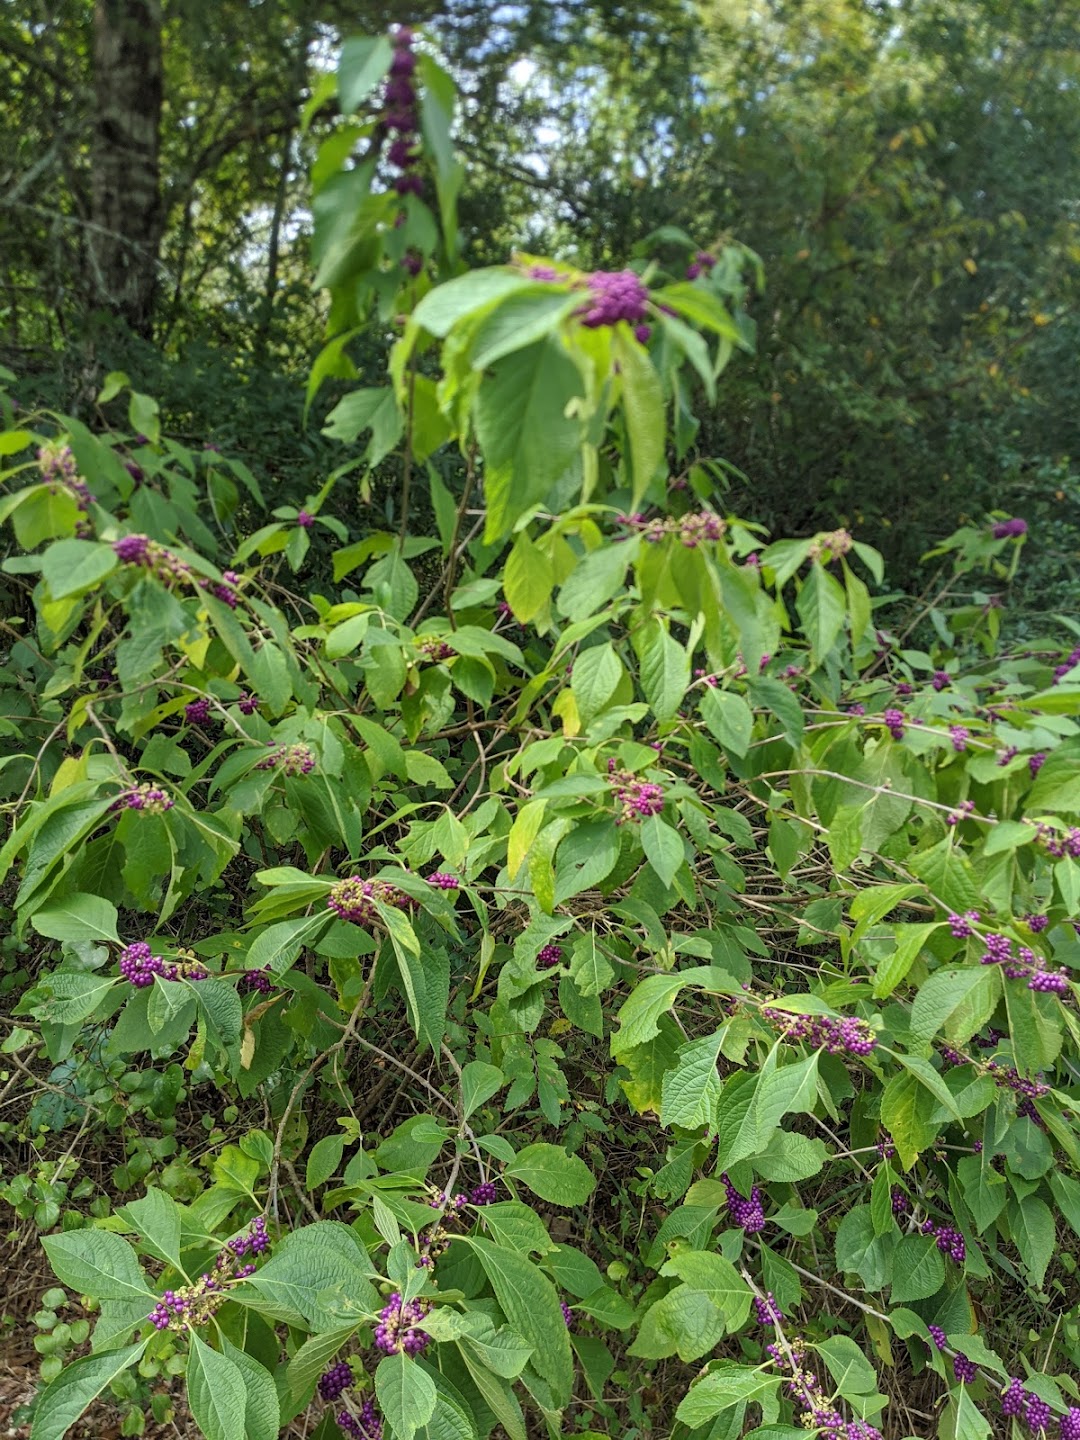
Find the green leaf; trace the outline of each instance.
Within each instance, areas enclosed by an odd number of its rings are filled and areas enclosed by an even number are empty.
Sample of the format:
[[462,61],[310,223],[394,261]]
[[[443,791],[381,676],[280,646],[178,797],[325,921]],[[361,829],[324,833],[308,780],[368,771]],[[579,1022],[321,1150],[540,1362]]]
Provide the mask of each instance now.
[[988,1440],[993,1433],[993,1426],[980,1410],[972,1398],[966,1385],[960,1384],[950,1391],[949,1402],[943,1415],[939,1434],[946,1440]]
[[569,1401],[572,1387],[573,1363],[565,1322],[554,1287],[538,1268],[525,1258],[477,1237],[463,1237],[463,1241],[475,1251],[487,1275],[499,1304],[509,1324],[533,1350],[533,1366],[551,1387],[556,1405],[560,1408]]
[[251,1356],[231,1343],[227,1338],[223,1338],[223,1353],[238,1370],[246,1392],[246,1405],[244,1415],[245,1440],[277,1440],[281,1423],[279,1398],[274,1379],[264,1366]]
[[796,609],[811,647],[811,655],[815,664],[820,664],[832,649],[843,628],[846,612],[846,603],[843,589],[821,563],[814,563],[796,598]]
[[346,40],[342,46],[337,75],[338,102],[342,115],[351,115],[366,100],[388,71],[393,53],[391,43],[388,37],[353,37]]
[[63,539],[51,545],[42,555],[42,572],[52,600],[58,600],[88,591],[97,585],[118,566],[118,559],[111,545],[77,539]]
[[582,720],[586,726],[602,712],[615,693],[625,670],[611,644],[602,644],[581,651],[574,660],[571,688]]
[[929,937],[939,926],[940,922],[919,924],[897,924],[893,928],[896,944],[894,950],[877,965],[873,990],[874,998],[886,998],[906,976],[912,965],[925,946]]
[[1056,1245],[1056,1229],[1053,1215],[1044,1201],[1034,1195],[1028,1195],[1023,1198],[1015,1198],[1010,1201],[1007,1212],[1011,1237],[1035,1285],[1041,1289],[1049,1263]]
[[654,618],[635,635],[635,646],[640,662],[640,678],[643,691],[658,721],[664,722],[673,718],[685,698],[690,682],[690,658],[685,649],[671,635],[658,619]]
[[587,934],[576,936],[570,967],[570,974],[580,993],[586,998],[604,994],[614,977],[614,970],[599,947],[595,932],[590,930]]
[[657,302],[668,305],[687,318],[697,327],[709,330],[734,344],[745,346],[744,338],[734,320],[717,297],[702,286],[689,282],[677,282],[654,292],[653,297]]
[[233,1045],[240,1037],[243,1013],[242,1004],[235,988],[226,981],[209,978],[199,982],[182,981],[183,986],[191,993],[207,1023],[211,1033],[225,1046]]
[[633,479],[631,509],[636,510],[650,483],[664,462],[666,438],[663,385],[646,349],[620,330],[616,333],[613,351],[619,369],[623,415],[629,443]]
[[529,288],[520,290],[506,298],[481,322],[471,346],[470,362],[473,370],[483,370],[504,356],[539,340],[550,333],[581,304],[580,294],[568,294],[545,283],[538,282]]
[[1063,749],[1050,753],[1039,772],[1035,782],[1025,798],[1024,807],[1027,813],[1032,814],[1042,811],[1071,814],[1080,811],[1080,757],[1073,751]]
[[950,1016],[967,1001],[973,990],[987,982],[988,972],[982,967],[947,968],[932,975],[920,988],[912,1007],[910,1022],[910,1034],[914,1045],[928,1046],[934,1037],[946,1024]]
[[753,727],[753,713],[743,697],[730,691],[706,688],[699,702],[699,709],[707,727],[720,744],[732,754],[740,758],[748,753]]
[[586,1165],[578,1156],[569,1154],[560,1147],[553,1144],[539,1142],[528,1146],[519,1153],[503,1172],[505,1179],[518,1179],[543,1200],[563,1206],[575,1206],[583,1204],[595,1188],[596,1181]]
[[643,819],[639,828],[644,852],[653,870],[666,888],[671,886],[677,872],[685,861],[683,841],[677,831],[656,815],[650,815]]
[[88,1355],[65,1367],[40,1395],[35,1405],[31,1430],[31,1440],[62,1440],[90,1404],[118,1377],[138,1361],[148,1342],[144,1340],[123,1350]]
[[548,338],[500,360],[481,383],[475,404],[476,431],[485,462],[485,494],[488,506],[484,542],[490,544],[506,535],[517,518],[545,497],[576,456],[581,438],[581,421],[565,412],[581,390],[581,377],[575,365],[555,342]]
[[877,1388],[877,1374],[858,1345],[850,1336],[838,1335],[817,1343],[814,1347],[823,1358],[831,1374],[838,1392],[848,1399],[858,1395],[869,1395]]
[[276,1246],[274,1254],[247,1283],[256,1293],[254,1298],[244,1295],[244,1303],[289,1323],[292,1316],[301,1316],[316,1334],[337,1329],[356,1316],[358,1310],[370,1313],[377,1309],[378,1297],[370,1281],[367,1258],[348,1227],[323,1220],[291,1232]]
[[648,976],[636,986],[623,1004],[618,1017],[620,1029],[611,1037],[612,1054],[617,1056],[653,1038],[659,1031],[661,1017],[666,1014],[681,991],[688,986],[700,987],[718,994],[740,994],[742,989],[725,970],[712,967],[696,967],[671,974],[657,974]]
[[808,1111],[816,1103],[818,1058],[816,1053],[792,1065],[777,1066],[775,1048],[751,1087],[743,1083],[735,1087],[729,1081],[720,1100],[717,1118],[717,1167],[722,1170],[730,1168],[741,1160],[754,1157],[768,1146],[786,1113]]
[[152,444],[158,444],[161,435],[158,402],[152,397],[133,390],[129,398],[128,419],[132,430],[147,437]]
[[105,899],[94,895],[74,893],[35,912],[31,919],[32,926],[39,934],[56,940],[77,941],[87,940],[118,943],[117,926],[118,913],[115,906]]
[[722,1085],[716,1064],[724,1031],[719,1030],[713,1034],[680,1045],[678,1062],[674,1068],[666,1072],[663,1079],[660,1118],[663,1125],[694,1129],[713,1125]]
[[662,1275],[675,1275],[693,1289],[706,1295],[722,1314],[729,1334],[739,1330],[745,1323],[750,1311],[752,1296],[750,1289],[729,1261],[720,1254],[680,1247],[661,1268]]
[[506,1082],[503,1071],[494,1065],[478,1060],[467,1062],[462,1070],[461,1083],[463,1118],[468,1119],[477,1109],[498,1092]]
[[438,338],[445,336],[456,322],[472,312],[521,290],[533,288],[535,284],[521,272],[507,267],[494,267],[469,272],[431,290],[420,302],[413,313],[413,322]]
[[78,1024],[94,1013],[119,982],[114,976],[78,972],[58,971],[42,976],[41,984],[49,991],[50,998],[47,1004],[47,1018],[56,1023],[68,1025]]
[[545,553],[531,541],[526,531],[522,530],[516,537],[503,573],[503,587],[506,599],[519,623],[527,624],[540,614],[550,600],[555,582],[555,569]]
[[944,1284],[945,1274],[944,1260],[933,1237],[909,1235],[902,1238],[894,1252],[891,1296],[893,1303],[926,1299],[936,1294]]
[[887,1083],[881,1099],[881,1118],[883,1127],[892,1137],[903,1165],[908,1168],[933,1142],[939,1130],[938,1109],[933,1096],[914,1074],[894,1074]]
[[632,1356],[647,1359],[661,1359],[676,1354],[685,1362],[692,1362],[713,1349],[725,1333],[725,1323],[720,1313],[707,1295],[686,1285],[681,1285],[650,1305],[642,1319],[638,1334],[628,1352]]
[[325,1183],[336,1174],[343,1155],[345,1139],[344,1134],[331,1134],[318,1141],[312,1148],[308,1156],[306,1168],[306,1183],[308,1191],[313,1191]]
[[192,1332],[186,1373],[188,1401],[193,1417],[208,1440],[245,1440],[245,1416],[247,1400],[247,1390],[239,1368],[231,1359],[209,1347],[196,1333]]
[[432,1418],[438,1401],[435,1382],[415,1360],[400,1352],[384,1357],[375,1371],[375,1391],[380,1407],[397,1440],[412,1440],[412,1436]]
[[635,557],[637,541],[633,540],[617,546],[600,546],[577,563],[561,587],[557,601],[559,612],[574,622],[580,621],[595,613],[623,587],[628,566]]
[[693,1429],[707,1423],[726,1410],[741,1403],[775,1393],[781,1379],[776,1374],[722,1360],[718,1365],[692,1386],[676,1410],[676,1418]]
[[181,1211],[175,1200],[163,1191],[150,1187],[142,1198],[128,1203],[121,1212],[135,1227],[145,1248],[175,1269],[180,1270]]
[[147,1299],[149,1311],[153,1297],[144,1279],[134,1249],[118,1235],[98,1229],[85,1229],[41,1237],[42,1243],[54,1271],[63,1284],[80,1294],[90,1295],[97,1299]]

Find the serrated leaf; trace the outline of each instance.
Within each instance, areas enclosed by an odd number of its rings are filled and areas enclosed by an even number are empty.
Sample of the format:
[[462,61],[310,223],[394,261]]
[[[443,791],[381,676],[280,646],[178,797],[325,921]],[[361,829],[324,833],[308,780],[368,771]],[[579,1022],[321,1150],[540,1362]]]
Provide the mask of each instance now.
[[524,1148],[505,1169],[503,1178],[519,1180],[542,1199],[563,1206],[582,1205],[595,1188],[595,1178],[580,1157],[569,1154],[559,1146],[542,1142],[538,1142]]

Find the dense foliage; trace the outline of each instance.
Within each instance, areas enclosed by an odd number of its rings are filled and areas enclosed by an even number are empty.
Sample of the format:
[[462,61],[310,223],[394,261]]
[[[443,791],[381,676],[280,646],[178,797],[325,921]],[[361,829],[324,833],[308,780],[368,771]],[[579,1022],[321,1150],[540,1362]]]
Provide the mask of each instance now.
[[[841,527],[776,541],[723,505],[729,472],[700,439],[753,350],[762,266],[745,246],[664,226],[634,267],[593,271],[529,253],[470,269],[463,255],[464,168],[454,143],[455,85],[428,42],[402,29],[345,43],[333,83],[338,119],[312,158],[312,261],[329,322],[305,398],[338,387],[324,438],[340,447],[326,481],[283,501],[235,453],[173,437],[155,400],[117,370],[97,393],[101,427],[55,409],[3,407],[4,636],[0,784],[7,808],[4,1062],[17,1111],[0,1119],[0,1198],[41,1240],[57,1280],[36,1316],[44,1385],[34,1405],[33,1440],[58,1440],[103,1393],[125,1404],[124,1434],[173,1413],[176,1376],[206,1440],[270,1440],[292,1422],[358,1440],[663,1434],[705,1440],[929,1436],[1080,1435],[1080,1158],[1076,973],[1080,963],[1080,628],[1068,619],[1014,644],[1002,603],[1033,533],[1008,511],[982,513],[939,545],[920,601],[886,590],[880,553]],[[354,522],[356,488],[384,498],[385,528]],[[78,1163],[89,1136],[116,1162],[100,1185]],[[378,335],[387,374],[358,376],[355,354]]]
[[[329,70],[342,33],[428,19],[464,95],[454,143],[472,168],[460,215],[473,262],[498,263],[515,247],[556,256],[586,269],[681,253],[649,239],[664,225],[690,229],[701,245],[735,234],[764,258],[769,292],[754,303],[758,348],[730,377],[723,406],[701,416],[700,449],[734,464],[730,504],[779,533],[804,535],[845,522],[886,553],[894,581],[916,588],[918,556],[940,535],[999,506],[1038,520],[1039,541],[1019,577],[1012,609],[1047,610],[1078,576],[1077,304],[1080,10],[1056,0],[652,0],[645,6],[598,0],[430,0],[404,8],[397,0],[219,0],[212,8],[179,0],[10,0],[0,15],[0,155],[0,291],[0,361],[18,374],[17,398],[88,418],[104,374],[123,369],[159,398],[169,431],[198,446],[208,439],[266,465],[293,504],[336,464],[318,437],[302,439],[299,390],[323,316],[309,286],[312,231],[307,169],[325,139],[347,144]],[[139,206],[126,170],[121,207],[108,206],[110,167],[129,165],[133,131],[147,137]],[[157,75],[155,85],[128,84],[114,36],[129,26],[140,39],[138,75]],[[363,373],[377,377],[386,358],[379,334],[350,351]],[[116,89],[131,112],[110,129],[100,110]],[[118,307],[140,326],[141,341],[115,324]],[[101,296],[115,268],[131,287]],[[104,272],[94,246],[114,233]]]

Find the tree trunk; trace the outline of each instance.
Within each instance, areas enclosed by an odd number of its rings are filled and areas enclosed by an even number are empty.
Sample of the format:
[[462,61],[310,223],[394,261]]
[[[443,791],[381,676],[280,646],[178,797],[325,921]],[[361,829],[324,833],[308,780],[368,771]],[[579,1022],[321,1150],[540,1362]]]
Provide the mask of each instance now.
[[123,319],[137,334],[150,337],[163,218],[159,169],[159,147],[163,89],[161,0],[97,0],[94,21],[94,70],[95,116],[91,148],[91,225],[88,244],[91,290],[95,302]]

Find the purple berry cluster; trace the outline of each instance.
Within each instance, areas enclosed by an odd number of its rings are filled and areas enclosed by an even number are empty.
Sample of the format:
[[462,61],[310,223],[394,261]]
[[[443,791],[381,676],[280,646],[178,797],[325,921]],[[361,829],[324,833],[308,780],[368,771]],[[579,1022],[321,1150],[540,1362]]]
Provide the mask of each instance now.
[[121,975],[136,988],[144,988],[152,984],[156,975],[166,981],[180,980],[199,981],[208,978],[209,972],[189,951],[180,960],[168,963],[160,956],[154,956],[148,943],[139,940],[123,948],[118,962]]
[[966,1261],[966,1245],[963,1237],[956,1227],[936,1224],[932,1219],[926,1219],[919,1228],[922,1234],[935,1238],[938,1250],[948,1258],[960,1265]]
[[968,728],[962,725],[954,724],[949,727],[949,735],[954,751],[959,753],[966,751],[970,735]]
[[275,745],[272,741],[268,743],[271,751],[254,767],[259,770],[279,770],[286,776],[294,777],[310,773],[315,767],[316,762],[314,753],[310,747],[301,743]]
[[1045,762],[1047,757],[1045,752],[1034,752],[1028,759],[1029,772],[1032,779],[1035,779]]
[[610,327],[624,321],[634,326],[634,334],[642,344],[647,341],[651,332],[646,322],[649,292],[639,276],[630,269],[615,272],[597,271],[587,275],[585,283],[591,297],[579,312],[582,324],[589,328]]
[[977,1364],[958,1352],[953,1358],[953,1370],[957,1382],[964,1384],[970,1384],[974,1382],[978,1374]]
[[1040,822],[1036,827],[1036,840],[1053,859],[1067,857],[1080,860],[1080,827],[1073,827],[1063,833],[1057,832],[1050,826]]
[[311,528],[314,523],[314,516],[309,512],[302,508],[297,514],[296,519],[296,525],[301,528],[306,529]]
[[940,692],[949,687],[951,679],[947,672],[939,669],[933,673],[931,682],[933,688],[936,692]]
[[272,1244],[267,1232],[265,1217],[259,1216],[253,1220],[247,1232],[227,1242],[226,1250],[236,1258],[242,1258],[249,1255],[258,1256],[268,1252]]
[[899,740],[903,738],[905,731],[905,718],[903,712],[895,708],[888,708],[883,712],[882,721],[894,739]]
[[573,1313],[568,1303],[564,1301],[560,1301],[560,1306],[564,1320],[567,1329],[573,1329],[574,1321]]
[[347,1361],[339,1361],[325,1371],[319,1379],[318,1388],[320,1398],[328,1402],[336,1400],[349,1388],[354,1384],[355,1378],[351,1367]]
[[656,517],[649,519],[640,512],[616,516],[617,522],[628,530],[639,534],[647,543],[656,544],[671,536],[676,536],[685,548],[694,549],[702,543],[720,540],[725,532],[726,524],[721,517],[710,511],[688,512],[680,517]]
[[259,705],[259,698],[247,692],[243,692],[237,699],[237,705],[242,714],[250,716],[258,711]]
[[782,1324],[784,1316],[772,1292],[768,1292],[765,1297],[755,1297],[753,1303],[754,1314],[758,1323],[763,1326]]
[[189,566],[165,547],[159,545],[144,534],[136,533],[122,537],[113,543],[114,552],[121,563],[135,565],[148,569],[167,585],[189,580],[191,572]]
[[1046,929],[1049,922],[1048,917],[1044,914],[1032,913],[1024,916],[1024,922],[1032,933],[1036,934],[1040,933]]
[[203,724],[209,721],[211,712],[211,702],[209,698],[202,696],[186,704],[184,708],[185,719],[190,723],[197,724]]
[[274,988],[269,972],[270,966],[268,964],[261,967],[245,971],[240,978],[239,985],[243,989],[268,995]]
[[796,1014],[780,1010],[770,1006],[763,1006],[759,1012],[762,1019],[780,1034],[787,1043],[808,1042],[813,1048],[822,1049],[831,1054],[847,1053],[859,1057],[869,1056],[877,1045],[877,1036],[868,1023],[859,1017],[850,1016],[838,1019],[829,1016]]
[[468,1200],[474,1206],[485,1206],[494,1203],[497,1199],[498,1191],[496,1182],[490,1180],[482,1182],[469,1193]]
[[192,583],[234,609],[238,606],[237,588],[241,578],[237,572],[230,570],[223,572],[222,582],[216,582],[202,576],[195,582],[190,566],[170,550],[142,534],[130,534],[112,543],[114,552],[121,563],[141,566],[148,570],[166,587]]
[[1016,517],[1004,521],[995,523],[992,527],[992,535],[994,539],[1016,538],[1027,533],[1028,525],[1024,519]]
[[432,637],[428,637],[417,641],[417,650],[424,659],[435,663],[454,658],[456,653],[451,645],[440,639]]
[[536,961],[538,968],[546,970],[554,967],[559,964],[562,958],[562,948],[556,945],[549,944],[542,947],[538,953]]
[[664,790],[659,784],[644,780],[627,771],[617,768],[615,760],[611,758],[608,762],[609,778],[614,796],[620,807],[620,812],[616,819],[616,824],[639,821],[647,817],[660,814],[664,807]]
[[359,1416],[346,1409],[341,1410],[335,1417],[339,1428],[355,1440],[382,1440],[382,1423],[374,1400],[369,1396],[360,1401]]
[[716,258],[712,253],[704,250],[699,250],[695,254],[693,259],[686,269],[686,278],[691,281],[697,279],[703,274],[708,275],[717,263]]
[[385,1354],[404,1353],[414,1357],[422,1353],[430,1342],[430,1336],[418,1326],[430,1308],[430,1302],[422,1299],[414,1299],[405,1303],[400,1292],[395,1292],[381,1312],[374,1334],[375,1343]]
[[222,583],[214,582],[205,577],[200,578],[197,583],[199,587],[227,605],[232,609],[236,609],[239,601],[238,593],[236,588],[240,582],[240,576],[236,571],[226,570],[223,574]]
[[965,818],[974,813],[976,808],[974,802],[970,800],[964,800],[959,803],[954,810],[950,811],[946,816],[946,824],[951,827],[955,827]]
[[189,1331],[207,1322],[227,1298],[229,1287],[253,1273],[256,1268],[254,1258],[267,1252],[271,1244],[263,1217],[257,1217],[246,1233],[229,1241],[216,1257],[212,1272],[206,1272],[193,1284],[165,1291],[147,1318],[157,1331],[171,1330],[177,1332]]
[[1080,646],[1076,646],[1070,653],[1063,662],[1054,668],[1052,684],[1057,685],[1071,671],[1080,664]]
[[414,49],[415,33],[409,26],[399,26],[392,35],[393,55],[384,94],[384,110],[380,125],[381,132],[394,134],[387,152],[387,160],[396,173],[392,187],[400,197],[410,194],[420,196],[423,192],[423,184],[417,169],[420,160],[418,141],[420,126],[417,94],[414,82],[417,60]]
[[1080,1440],[1080,1407],[1070,1407],[1065,1415],[1060,1420],[1060,1440]]
[[1047,1083],[1021,1076],[1014,1066],[1006,1066],[996,1059],[992,1059],[986,1062],[986,1070],[991,1076],[998,1088],[1008,1089],[1018,1094],[1028,1101],[1043,1097],[1050,1093],[1051,1088]]
[[437,1209],[462,1210],[469,1202],[468,1196],[463,1193],[452,1195],[447,1192],[441,1192],[435,1196],[428,1202],[430,1208]]
[[426,878],[428,883],[444,891],[454,891],[459,889],[460,881],[458,877],[450,873],[444,872],[435,872]]
[[788,1377],[784,1387],[802,1412],[798,1422],[806,1429],[818,1432],[818,1440],[882,1440],[881,1432],[864,1420],[844,1421],[843,1415],[832,1405],[817,1376],[807,1365],[807,1349],[805,1343],[796,1336],[786,1347],[777,1342],[764,1347],[780,1371]]
[[164,965],[162,957],[153,955],[150,946],[144,942],[136,942],[125,947],[121,953],[119,960],[119,969],[122,977],[136,988],[143,988],[152,985],[155,976],[163,973]]
[[[1010,1377],[1000,1396],[1002,1415],[1007,1419],[1020,1419],[1033,1434],[1038,1435],[1048,1429],[1053,1416],[1049,1404],[1027,1389],[1018,1377]],[[1075,1422],[1069,1419],[1074,1415],[1080,1421],[1080,1410],[1071,1409],[1060,1422],[1060,1434],[1063,1440],[1067,1440],[1073,1435]],[[1080,1436],[1080,1426],[1076,1426],[1075,1434]]]
[[414,902],[407,896],[385,881],[362,880],[357,877],[350,877],[335,883],[327,897],[327,907],[344,920],[361,926],[379,918],[375,903],[379,903],[405,910]]
[[928,1324],[927,1327],[935,1348],[940,1352],[944,1351],[947,1347],[947,1335],[943,1328],[934,1324]]
[[851,551],[854,543],[852,536],[846,529],[840,528],[833,532],[818,536],[810,546],[809,557],[812,561],[827,564],[836,562]]
[[152,814],[161,814],[172,808],[175,802],[163,788],[147,783],[126,788],[110,805],[110,811],[134,810]]
[[953,938],[962,939],[970,937],[973,933],[973,925],[978,923],[980,919],[980,912],[976,910],[970,910],[965,912],[963,916],[953,913],[948,914],[948,923]]
[[726,1190],[728,1215],[733,1224],[741,1228],[749,1235],[758,1234],[764,1227],[765,1221],[760,1188],[756,1185],[752,1187],[750,1197],[745,1199],[732,1184],[725,1172],[721,1177]]
[[1046,969],[1044,958],[1028,947],[1020,947],[1014,958],[1012,942],[1006,936],[999,934],[990,934],[985,937],[986,950],[980,962],[985,965],[1001,965],[1004,973],[1008,979],[1028,981],[1028,989],[1040,993],[1052,993],[1060,996],[1069,994],[1069,977],[1064,968],[1052,971]]

